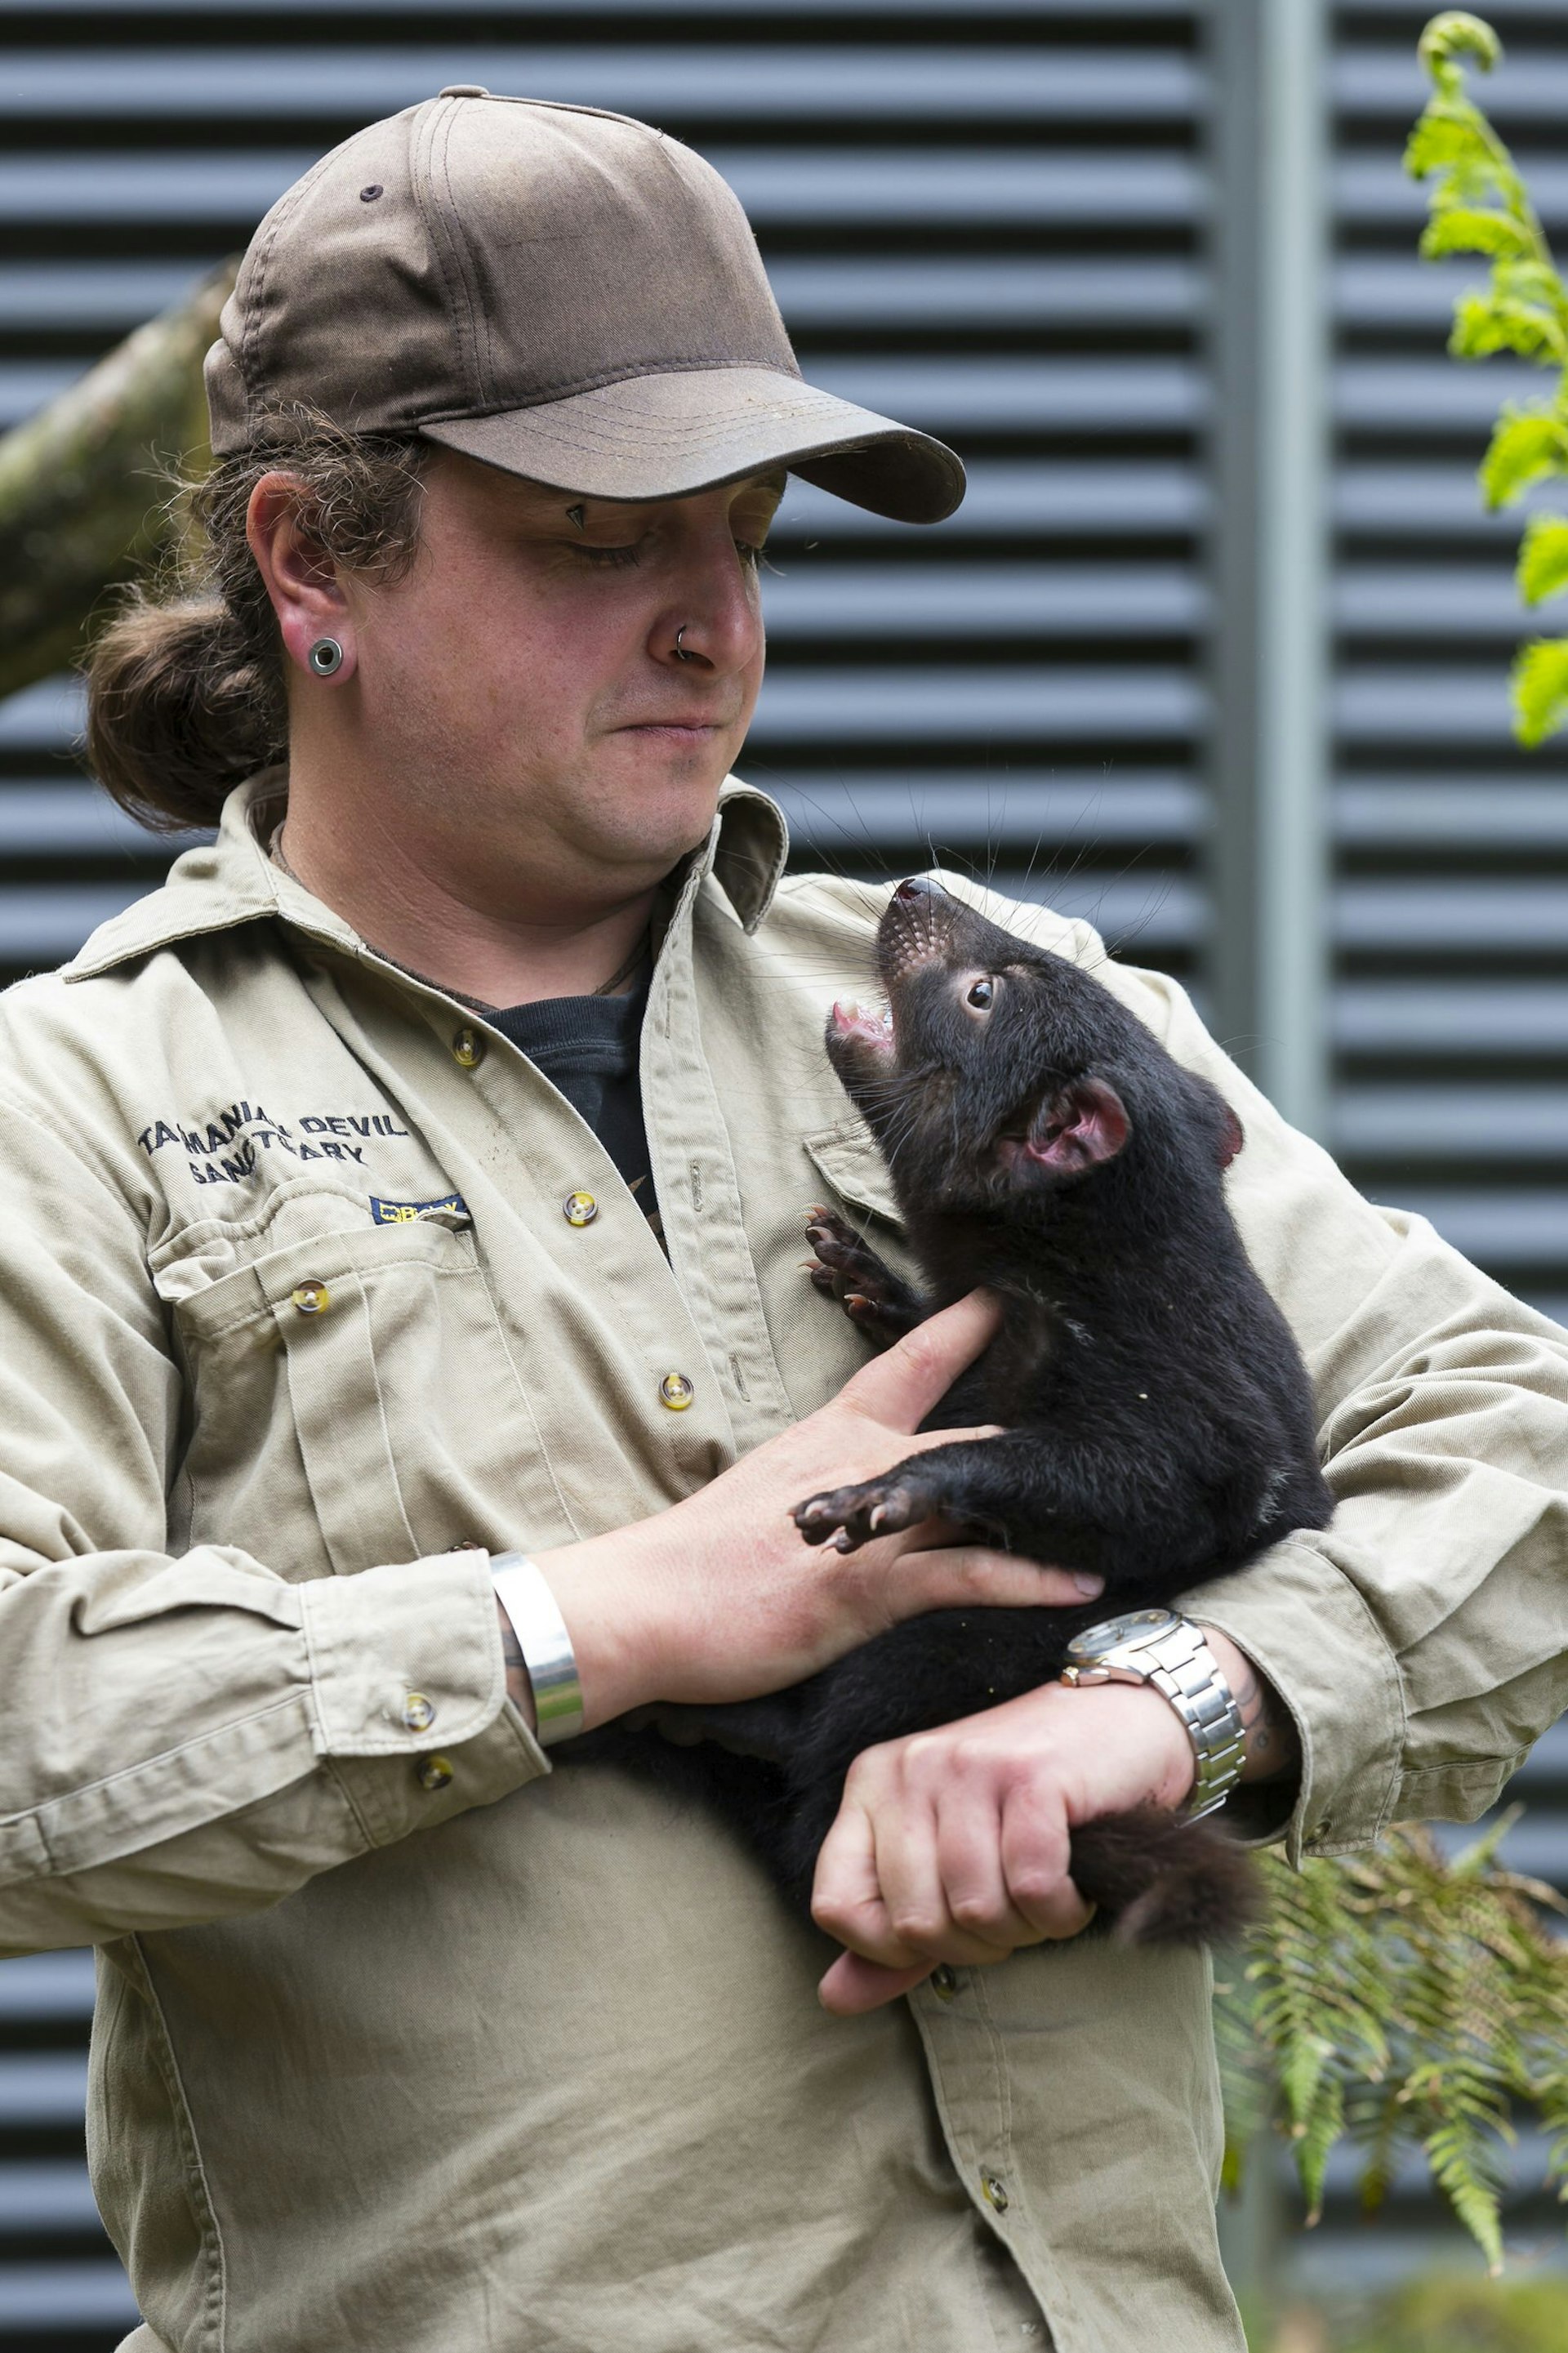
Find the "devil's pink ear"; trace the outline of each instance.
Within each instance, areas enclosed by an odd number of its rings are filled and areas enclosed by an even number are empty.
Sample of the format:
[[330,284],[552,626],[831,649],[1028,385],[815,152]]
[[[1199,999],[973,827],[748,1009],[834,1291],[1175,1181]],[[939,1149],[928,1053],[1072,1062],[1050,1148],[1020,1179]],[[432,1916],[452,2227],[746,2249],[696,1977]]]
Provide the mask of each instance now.
[[1227,1103],[1223,1105],[1224,1117],[1221,1131],[1218,1166],[1223,1170],[1227,1168],[1242,1150],[1245,1143],[1245,1132],[1239,1118],[1232,1107]]
[[1117,1092],[1106,1082],[1089,1076],[1073,1082],[1042,1105],[1031,1127],[1026,1148],[1028,1156],[1064,1176],[1080,1173],[1115,1157],[1123,1148],[1131,1133],[1131,1121]]

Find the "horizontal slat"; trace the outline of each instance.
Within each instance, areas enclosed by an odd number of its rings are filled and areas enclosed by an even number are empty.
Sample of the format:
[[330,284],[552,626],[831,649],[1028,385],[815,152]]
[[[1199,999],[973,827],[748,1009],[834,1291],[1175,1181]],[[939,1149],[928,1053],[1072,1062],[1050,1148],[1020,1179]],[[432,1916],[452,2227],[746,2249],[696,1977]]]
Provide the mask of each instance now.
[[1507,554],[1500,553],[1499,560],[1489,565],[1428,564],[1423,566],[1359,564],[1342,565],[1335,575],[1332,609],[1335,624],[1342,631],[1378,636],[1418,636],[1450,638],[1462,642],[1478,638],[1510,639],[1563,623],[1555,606],[1533,612],[1520,603]]
[[897,742],[1095,739],[1127,742],[1193,739],[1204,725],[1206,705],[1203,688],[1190,669],[1148,667],[1092,670],[1050,666],[959,670],[928,665],[919,670],[882,669],[774,670],[764,686],[752,739],[758,745],[815,743],[827,745]]
[[886,844],[913,842],[926,848],[930,863],[942,863],[945,850],[961,849],[966,856],[1065,843],[1089,853],[1102,843],[1196,842],[1205,826],[1205,797],[1195,777],[1174,772],[987,771],[947,772],[931,777],[879,772],[795,776],[770,770],[752,776],[783,807],[796,852],[880,865]]
[[1136,962],[1140,956],[1198,946],[1206,929],[1207,909],[1202,890],[1190,878],[1136,868],[1109,874],[1080,871],[1071,861],[1061,873],[1040,862],[1025,869],[1000,863],[981,877],[998,892],[1019,902],[1048,907],[1054,913],[1087,922],[1103,937],[1111,952]]
[[81,1950],[66,1950],[0,1962],[0,2022],[50,2021],[79,2022],[90,2017],[94,2000],[95,1975],[92,1953]]
[[86,2099],[87,2063],[84,2056],[0,2052],[0,2126],[35,2128],[80,2123]]
[[0,885],[0,963],[32,970],[47,970],[74,955],[94,930],[142,894],[144,885],[129,881],[124,884],[68,884]]
[[593,49],[540,42],[527,46],[465,44],[311,47],[307,71],[289,47],[183,47],[13,51],[0,90],[0,119],[205,121],[258,119],[360,124],[416,103],[450,83],[478,83],[498,93],[588,104],[656,120],[804,118],[814,122],[921,120],[1184,122],[1196,118],[1204,100],[1203,76],[1180,50],[952,47],[765,45],[728,47],[673,43],[655,48],[612,42]]
[[1406,257],[1358,256],[1338,259],[1331,273],[1331,302],[1340,322],[1352,327],[1385,330],[1414,326],[1446,327],[1457,295],[1484,280],[1485,264],[1479,261],[1423,262],[1413,252]]
[[763,577],[763,612],[770,634],[782,639],[803,636],[845,638],[901,636],[939,641],[1027,636],[1114,638],[1194,634],[1206,622],[1208,600],[1203,585],[1190,566],[1150,563],[1127,565],[923,564],[824,562],[802,553]]
[[83,721],[83,700],[79,685],[63,674],[0,700],[0,750],[54,750],[69,743],[79,733]]
[[[1209,511],[1207,487],[1195,464],[1137,459],[1059,461],[983,458],[968,460],[968,491],[957,513],[934,530],[949,539],[968,534],[1147,537],[1188,535],[1202,530]],[[895,523],[792,479],[774,527],[773,538],[888,538],[905,547],[930,544],[933,527]]]
[[1355,948],[1521,951],[1555,948],[1568,955],[1568,881],[1502,881],[1478,877],[1456,880],[1401,880],[1342,881],[1332,892],[1331,910],[1334,936],[1342,946]]
[[1568,1189],[1551,1191],[1522,1187],[1491,1192],[1432,1189],[1417,1186],[1400,1187],[1400,1205],[1425,1216],[1465,1255],[1498,1269],[1568,1261]]
[[89,2263],[0,2265],[0,2343],[8,2333],[26,2328],[38,2332],[41,2337],[94,2327],[135,2327],[139,2316],[128,2284],[117,2263],[97,2261]]
[[[69,776],[56,781],[0,783],[0,861],[8,857],[100,857],[119,852],[146,856],[161,846],[94,785]],[[177,848],[202,837],[190,834],[172,842],[162,837],[163,845]]]
[[1043,261],[1029,259],[775,259],[768,274],[791,330],[900,326],[950,332],[957,327],[1144,326],[1191,325],[1198,320],[1205,299],[1205,278],[1195,265],[1179,260]]
[[1348,848],[1396,849],[1479,849],[1524,851],[1568,848],[1568,805],[1560,768],[1545,768],[1538,784],[1523,784],[1482,775],[1435,783],[1423,776],[1398,782],[1342,776],[1332,792],[1332,825],[1338,841]]
[[1333,372],[1333,406],[1342,427],[1367,430],[1477,432],[1479,459],[1488,430],[1505,401],[1547,403],[1551,383],[1523,363],[1495,359],[1482,365],[1461,365],[1436,353],[1431,359],[1366,358],[1342,361]]
[[1345,462],[1335,470],[1331,491],[1333,521],[1342,531],[1426,539],[1454,536],[1467,541],[1478,537],[1512,543],[1518,541],[1524,515],[1549,500],[1527,497],[1516,507],[1496,512],[1484,507],[1472,463],[1411,465],[1390,462]]
[[[1074,225],[1184,227],[1197,222],[1204,206],[1204,176],[1198,166],[1183,155],[1087,152],[1052,157],[1026,150],[822,149],[801,151],[705,147],[704,151],[734,188],[759,230],[823,227],[835,232],[907,226],[984,228]],[[70,224],[121,229],[129,223],[192,225],[242,243],[262,214],[318,158],[317,147],[153,153],[51,150],[0,162],[0,222]]]
[[1333,692],[1333,721],[1341,734],[1363,743],[1451,748],[1458,744],[1502,745],[1510,740],[1506,660],[1500,658],[1489,667],[1476,669],[1452,662],[1442,668],[1361,666],[1340,672]]
[[1415,983],[1342,981],[1331,994],[1331,1017],[1335,1043],[1344,1051],[1425,1057],[1447,1054],[1494,1055],[1510,1051],[1558,1056],[1568,1054],[1568,985],[1545,983]]
[[0,2241],[100,2229],[99,2215],[85,2165],[68,2159],[0,2164]]
[[1486,1162],[1568,1157],[1568,1091],[1558,1085],[1535,1087],[1488,1085],[1467,1081],[1449,1085],[1425,1087],[1396,1083],[1343,1087],[1335,1093],[1331,1115],[1332,1148],[1343,1154],[1420,1161],[1436,1158]]

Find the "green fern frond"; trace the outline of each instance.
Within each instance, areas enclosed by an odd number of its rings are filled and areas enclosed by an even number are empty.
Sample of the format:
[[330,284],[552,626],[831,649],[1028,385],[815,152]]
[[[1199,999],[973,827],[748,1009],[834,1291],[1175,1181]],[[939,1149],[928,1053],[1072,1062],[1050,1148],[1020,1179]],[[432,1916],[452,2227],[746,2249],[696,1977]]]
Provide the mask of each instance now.
[[1521,408],[1510,404],[1503,408],[1479,470],[1479,480],[1487,505],[1494,509],[1511,503],[1528,488],[1547,475],[1568,470],[1568,427],[1554,411],[1542,408]]
[[1501,259],[1521,260],[1533,257],[1533,244],[1528,228],[1503,210],[1453,206],[1437,210],[1421,237],[1419,250],[1424,259],[1434,259],[1459,254],[1473,253]]
[[1513,731],[1518,741],[1528,748],[1537,747],[1568,721],[1568,639],[1532,639],[1519,650],[1510,671],[1510,691],[1514,712]]
[[1418,43],[1418,58],[1440,90],[1463,89],[1458,59],[1466,56],[1471,57],[1484,71],[1492,69],[1503,55],[1500,40],[1489,25],[1468,11],[1447,10],[1436,15],[1426,26]]

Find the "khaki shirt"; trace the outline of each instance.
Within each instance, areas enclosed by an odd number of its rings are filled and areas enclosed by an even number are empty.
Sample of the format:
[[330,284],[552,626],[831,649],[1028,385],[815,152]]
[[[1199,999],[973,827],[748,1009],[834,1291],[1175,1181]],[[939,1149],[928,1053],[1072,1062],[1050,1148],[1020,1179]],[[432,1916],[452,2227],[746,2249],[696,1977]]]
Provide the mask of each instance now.
[[[704,1811],[602,1764],[552,1770],[508,1701],[484,1547],[548,1546],[657,1512],[831,1394],[864,1345],[800,1275],[802,1206],[829,1191],[898,1255],[883,1166],[820,1050],[829,999],[865,982],[880,893],[818,876],[783,880],[783,822],[761,794],[732,785],[710,844],[681,878],[654,974],[641,1053],[647,1120],[668,1260],[590,1131],[519,1051],[447,996],[393,967],[266,858],[273,776],[232,796],[218,841],[97,934],[74,964],[0,1000],[0,1953],[95,1942],[101,1952],[89,2137],[97,2193],[149,2323],[129,2343],[183,2353],[742,2353],[973,2352],[1009,2344],[1112,2353],[1156,2329],[1164,2353],[1234,2353],[1242,2341],[1215,2251],[1217,2100],[1204,1961],[1088,1942],[1031,1952],[854,2022],[827,2018],[814,1998],[827,1950]],[[1310,1357],[1337,1517],[1191,1603],[1262,1663],[1299,1720],[1305,1767],[1288,1824],[1248,1791],[1244,1820],[1318,1852],[1363,1844],[1396,1815],[1475,1815],[1568,1699],[1563,1482],[1568,1469],[1568,1342],[1409,1218],[1373,1208],[1226,1062],[1170,980],[1111,965],[1084,925],[986,903],[1080,959],[1238,1106],[1247,1136],[1229,1185],[1247,1245]],[[668,1372],[695,1383],[689,1411],[660,1402]],[[602,1205],[583,1229],[561,1207],[580,1187]]]

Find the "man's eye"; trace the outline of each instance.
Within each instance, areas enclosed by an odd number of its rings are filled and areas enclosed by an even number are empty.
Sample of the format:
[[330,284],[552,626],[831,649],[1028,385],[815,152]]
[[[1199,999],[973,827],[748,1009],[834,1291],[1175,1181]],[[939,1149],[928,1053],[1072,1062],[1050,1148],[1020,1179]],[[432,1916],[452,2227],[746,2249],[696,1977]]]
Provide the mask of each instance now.
[[733,543],[743,565],[754,569],[760,565],[763,552],[762,544],[738,539]]
[[990,978],[981,978],[967,992],[966,1003],[979,1009],[988,1008],[991,1005],[994,994],[994,984]]
[[573,552],[593,565],[608,568],[634,567],[640,560],[636,546],[602,548],[572,543]]

